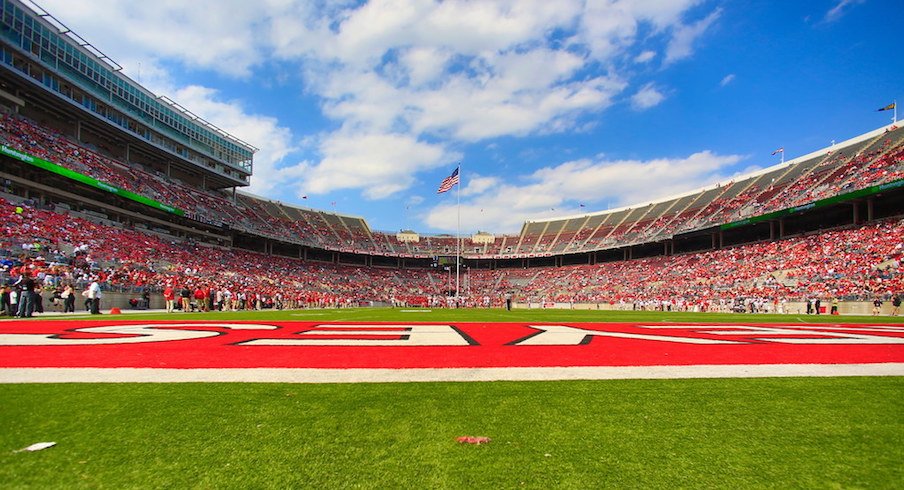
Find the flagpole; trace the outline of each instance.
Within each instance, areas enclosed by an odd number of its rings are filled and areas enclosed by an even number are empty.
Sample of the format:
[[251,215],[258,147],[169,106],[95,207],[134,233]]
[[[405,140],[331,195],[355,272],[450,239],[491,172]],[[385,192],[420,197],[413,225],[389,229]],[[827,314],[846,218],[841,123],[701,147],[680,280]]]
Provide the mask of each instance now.
[[456,259],[456,288],[455,295],[456,301],[459,297],[460,273],[461,242],[460,237],[461,220],[460,219],[460,192],[462,184],[461,167],[461,162],[459,162],[458,169],[458,175],[459,179],[457,193],[457,229],[456,240],[457,244]]

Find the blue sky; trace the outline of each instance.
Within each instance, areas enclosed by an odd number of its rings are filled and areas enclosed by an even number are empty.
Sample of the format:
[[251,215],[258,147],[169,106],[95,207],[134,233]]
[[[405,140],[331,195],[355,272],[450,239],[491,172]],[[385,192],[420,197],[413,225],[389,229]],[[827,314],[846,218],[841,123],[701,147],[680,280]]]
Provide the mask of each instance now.
[[461,231],[517,232],[525,220],[578,214],[646,202],[729,180],[734,176],[777,164],[773,151],[783,146],[789,159],[888,124],[892,114],[875,110],[903,97],[904,64],[898,37],[904,16],[901,0],[719,1],[677,0],[436,2],[425,0],[341,1],[248,0],[160,0],[152,3],[127,0],[41,0],[38,4],[121,65],[127,75],[258,148],[250,193],[294,204],[365,217],[374,230],[411,229],[426,233],[456,232],[457,193],[435,194],[440,181],[462,161]]

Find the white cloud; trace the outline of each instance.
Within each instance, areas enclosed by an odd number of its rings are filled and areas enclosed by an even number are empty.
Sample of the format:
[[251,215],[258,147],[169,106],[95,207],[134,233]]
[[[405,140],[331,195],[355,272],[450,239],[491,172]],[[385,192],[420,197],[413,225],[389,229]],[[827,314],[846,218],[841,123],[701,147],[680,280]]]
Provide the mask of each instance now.
[[728,85],[734,81],[736,77],[736,75],[732,73],[725,76],[720,82],[720,87],[724,87]]
[[[733,167],[744,159],[738,155],[719,155],[706,150],[681,158],[642,160],[577,160],[541,169],[521,179],[498,179],[480,193],[472,193],[462,204],[462,230],[488,229],[511,233],[517,232],[525,220],[548,218],[591,212],[606,209],[606,205],[644,204],[722,181],[734,174]],[[456,230],[456,205],[446,201],[434,207],[425,214],[424,223],[434,228],[449,231]],[[587,208],[579,208],[580,203],[586,204]]]
[[646,63],[652,60],[656,56],[656,52],[651,50],[646,50],[641,53],[634,58],[635,63]]
[[685,25],[681,25],[674,29],[673,36],[666,49],[665,64],[669,64],[682,59],[690,57],[693,53],[693,43],[720,17],[722,10],[718,8],[702,19],[694,23]]
[[266,39],[257,34],[262,28],[267,29],[268,18],[279,12],[278,2],[249,2],[242,0],[199,0],[188,2],[177,0],[160,0],[153,2],[134,2],[111,0],[47,0],[39,2],[43,7],[78,33],[91,32],[90,42],[116,61],[134,59],[154,63],[165,59],[182,63],[187,67],[211,70],[237,77],[246,77],[252,74],[251,68],[262,60]]
[[[419,173],[456,160],[460,155],[447,149],[499,137],[582,131],[594,123],[587,117],[599,115],[630,85],[632,74],[618,67],[636,53],[636,63],[647,63],[663,50],[660,35],[638,37],[638,32],[672,33],[664,63],[690,56],[694,42],[720,16],[718,9],[696,23],[684,25],[681,19],[702,0],[622,0],[610,2],[507,0],[491,2],[412,0],[331,1],[160,0],[151,3],[116,0],[46,0],[40,3],[78,32],[91,32],[91,42],[121,63],[133,77],[139,61],[150,84],[213,123],[262,149],[256,156],[252,191],[260,193],[288,185],[307,195],[342,189],[358,189],[366,198],[377,199],[395,194],[416,182]],[[290,130],[281,122],[247,109],[249,101],[223,100],[219,92],[195,86],[182,88],[171,80],[170,69],[223,75],[254,83],[280,83],[253,79],[257,71],[274,62],[304,78],[299,92],[315,100],[332,127],[316,137],[315,152],[300,159]],[[652,81],[631,97],[636,108],[650,108],[666,98]]]
[[474,174],[467,177],[463,188],[461,194],[465,196],[478,195],[495,186],[499,185],[500,181],[497,177],[483,176]]
[[[592,58],[601,61],[607,61],[618,55],[625,49],[635,43],[638,30],[641,24],[649,24],[655,32],[660,32],[671,26],[680,24],[681,15],[691,7],[698,4],[700,0],[624,0],[613,2],[587,2],[579,21],[578,40],[589,49]],[[548,2],[554,5],[558,2]]]
[[[636,44],[637,27],[644,22],[660,32],[680,24],[681,15],[698,0],[653,2],[625,1],[614,4],[514,0],[479,4],[461,1],[381,0],[337,9],[328,21],[300,14],[297,21],[276,20],[275,50],[283,57],[304,59],[307,89],[321,98],[324,115],[341,123],[342,131],[406,134],[415,140],[434,139],[456,142],[478,142],[502,136],[520,136],[582,130],[589,124],[580,117],[606,109],[629,84],[615,69],[587,77],[587,68],[594,62],[608,62]],[[665,97],[652,86],[637,98],[639,104],[651,107]],[[374,180],[353,180],[371,197],[391,194],[387,188],[377,189]],[[568,43],[552,42],[549,32],[574,32]],[[359,147],[356,154],[369,155],[366,138],[347,142]],[[366,175],[367,163],[343,159],[345,166],[362,166]],[[332,188],[310,179],[306,189]],[[413,174],[430,167],[416,164],[409,169]],[[396,189],[414,179],[393,180]],[[320,167],[333,167],[325,155]]]
[[539,88],[531,88],[524,86],[532,82],[525,82],[519,87],[512,87],[519,83],[509,79],[495,78],[482,85],[476,80],[459,77],[451,80],[439,90],[419,93],[411,105],[413,109],[410,120],[413,131],[451,136],[455,140],[472,142],[505,135],[522,136],[556,127],[560,131],[571,127],[570,118],[574,115],[585,111],[600,110],[611,105],[613,97],[626,85],[619,79],[600,78]]
[[363,189],[364,196],[370,199],[378,199],[390,196],[409,187],[415,180],[415,171],[433,168],[457,160],[461,155],[445,150],[442,146],[420,141],[406,134],[339,132],[328,135],[320,146],[321,160],[315,164],[304,165],[303,178],[299,185],[299,192],[303,194],[322,194],[341,189]]
[[645,110],[653,107],[661,103],[665,99],[665,95],[653,85],[652,81],[640,88],[631,98],[631,105],[637,110]]
[[418,87],[430,84],[440,80],[453,54],[451,50],[426,47],[414,47],[407,50],[400,55],[400,62],[408,77],[408,83],[413,87]]
[[635,17],[650,22],[656,31],[662,31],[676,24],[688,9],[703,3],[703,0],[623,0],[617,3],[617,6],[625,10]]
[[841,0],[825,14],[823,21],[827,23],[835,22],[845,15],[847,12],[855,6],[866,2],[863,0]]

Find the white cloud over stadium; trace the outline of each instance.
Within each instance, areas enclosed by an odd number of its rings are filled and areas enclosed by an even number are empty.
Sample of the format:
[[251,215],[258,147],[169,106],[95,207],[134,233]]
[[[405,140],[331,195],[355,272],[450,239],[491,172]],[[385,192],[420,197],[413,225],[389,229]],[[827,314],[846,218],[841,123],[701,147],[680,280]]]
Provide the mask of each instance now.
[[[650,202],[698,188],[702,184],[714,184],[731,179],[723,170],[741,161],[742,157],[734,155],[722,156],[706,151],[681,158],[646,161],[611,161],[603,157],[566,162],[554,167],[546,167],[520,179],[518,183],[483,177],[466,182],[462,192],[466,199],[462,206],[462,214],[480,230],[519,231],[526,215],[539,219],[584,214],[590,211],[579,204],[596,201],[600,195],[611,196],[605,207],[615,208],[630,204],[645,205]],[[442,229],[454,229],[457,225],[457,204],[451,196],[446,202],[433,208],[424,218],[428,225]]]

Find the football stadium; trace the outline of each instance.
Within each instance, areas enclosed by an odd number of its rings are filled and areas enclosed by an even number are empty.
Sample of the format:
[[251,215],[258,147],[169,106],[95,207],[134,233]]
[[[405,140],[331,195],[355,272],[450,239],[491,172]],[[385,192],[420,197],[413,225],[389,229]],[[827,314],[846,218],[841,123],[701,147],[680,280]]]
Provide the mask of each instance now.
[[[763,166],[724,181],[655,200],[525,220],[519,232],[444,233],[372,230],[367,217],[296,204],[247,192],[263,142],[248,143],[126,75],[122,67],[33,1],[0,0],[0,280],[3,286],[0,333],[0,487],[15,488],[900,488],[904,478],[904,324],[899,308],[904,291],[904,129],[898,129],[896,102],[880,109],[893,120],[812,151]],[[439,194],[460,192],[466,177],[460,166],[437,185]]]

